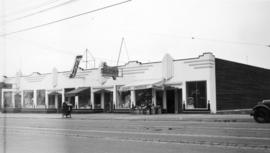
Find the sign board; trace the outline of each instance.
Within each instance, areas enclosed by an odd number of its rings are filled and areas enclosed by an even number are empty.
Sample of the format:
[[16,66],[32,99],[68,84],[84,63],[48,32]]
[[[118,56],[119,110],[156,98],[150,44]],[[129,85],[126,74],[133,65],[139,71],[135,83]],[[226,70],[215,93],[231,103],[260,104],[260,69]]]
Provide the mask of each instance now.
[[75,62],[73,67],[72,72],[69,77],[70,78],[74,78],[76,75],[79,65],[80,62],[82,58],[82,55],[77,55],[79,56],[76,56]]
[[101,73],[103,77],[111,77],[115,80],[118,76],[119,70],[118,72],[118,67],[114,66],[116,67],[111,67],[106,65],[108,64],[104,63],[103,62],[101,69]]

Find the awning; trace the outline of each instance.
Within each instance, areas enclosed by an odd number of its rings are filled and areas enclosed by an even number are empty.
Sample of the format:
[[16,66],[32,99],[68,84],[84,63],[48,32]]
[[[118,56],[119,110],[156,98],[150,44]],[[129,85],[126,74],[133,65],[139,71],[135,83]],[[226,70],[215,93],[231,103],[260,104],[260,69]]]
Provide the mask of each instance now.
[[133,83],[120,87],[120,91],[138,90],[147,89],[151,88],[158,87],[162,86],[164,81],[162,80],[164,79],[161,79],[157,80],[142,80],[134,81]]
[[62,94],[57,91],[53,91],[48,94],[50,96],[58,95]]
[[[70,96],[68,97],[72,96],[76,96],[81,93],[84,93],[88,90],[90,90],[90,87],[79,87],[79,88],[72,90],[66,93],[65,96]],[[90,95],[90,91],[88,94]]]
[[167,83],[164,84],[165,86],[175,88],[182,89],[183,88],[182,83],[183,82],[178,82],[180,83],[175,83],[171,84]]
[[112,87],[93,87],[92,90],[93,88],[93,92],[97,92],[104,91],[113,92],[114,88]]

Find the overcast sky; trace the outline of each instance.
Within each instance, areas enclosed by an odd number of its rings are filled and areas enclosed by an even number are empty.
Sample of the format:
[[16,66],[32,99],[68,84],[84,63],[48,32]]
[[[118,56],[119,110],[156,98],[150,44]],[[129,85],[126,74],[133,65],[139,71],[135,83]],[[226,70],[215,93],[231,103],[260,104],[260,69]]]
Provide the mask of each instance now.
[[[270,44],[270,0],[150,0],[135,0],[112,7],[53,24],[3,37],[3,33],[8,33],[28,28],[61,19],[121,2],[121,0],[6,0],[2,0],[1,5],[1,13],[0,17],[2,22],[0,34],[1,54],[0,58],[1,62],[0,73],[10,76],[14,76],[17,71],[21,70],[25,76],[34,72],[39,72],[44,73],[51,72],[54,67],[61,71],[71,70],[74,62],[75,56],[80,54],[84,55],[87,48],[95,58],[97,67],[101,61],[105,61],[110,65],[116,65],[122,37],[126,40],[123,46],[119,64],[123,64],[130,60],[136,60],[144,62],[160,61],[165,53],[169,53],[174,59],[180,59],[200,56],[204,52],[212,52],[216,57],[220,58],[262,67],[270,69],[270,47],[266,47]],[[92,60],[88,68],[94,67]],[[80,66],[85,68],[83,62]],[[87,57],[91,60],[90,53]]]

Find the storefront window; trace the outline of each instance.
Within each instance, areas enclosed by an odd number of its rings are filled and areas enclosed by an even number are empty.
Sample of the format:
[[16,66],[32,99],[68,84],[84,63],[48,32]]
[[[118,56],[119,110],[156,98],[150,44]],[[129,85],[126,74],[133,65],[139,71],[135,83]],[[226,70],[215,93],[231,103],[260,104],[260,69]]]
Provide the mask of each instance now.
[[118,108],[123,109],[129,109],[130,107],[131,102],[130,91],[126,91],[124,92],[120,92],[120,98],[118,106]]
[[206,88],[206,81],[196,81],[194,82],[188,82],[186,83],[187,93],[187,101],[186,108],[189,109],[203,108],[207,108]]
[[148,106],[152,104],[152,89],[146,89],[142,90],[136,90],[136,106]]
[[33,108],[33,91],[29,91],[31,90],[27,91],[24,91],[24,95],[23,93],[24,97],[23,95],[24,99],[24,107],[27,108]]
[[8,92],[4,92],[4,106],[5,108],[12,107],[12,92],[10,91]]
[[90,108],[90,104],[89,106],[90,100],[90,96],[86,95],[80,95],[79,98],[79,108],[81,109],[85,109]]
[[21,104],[21,93],[19,92],[15,94],[15,108],[21,108],[22,107]]
[[37,108],[44,108],[45,106],[45,90],[37,90]]

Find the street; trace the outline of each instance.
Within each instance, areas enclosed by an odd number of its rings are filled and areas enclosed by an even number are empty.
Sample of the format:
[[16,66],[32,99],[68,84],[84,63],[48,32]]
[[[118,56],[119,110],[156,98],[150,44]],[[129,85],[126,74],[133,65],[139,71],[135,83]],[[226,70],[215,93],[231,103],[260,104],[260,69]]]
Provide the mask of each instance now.
[[[235,120],[233,116],[219,115],[184,115],[180,114],[174,115],[153,115],[153,116],[122,114],[75,114],[70,118],[62,118],[60,114],[0,114],[1,138],[0,140],[1,152],[6,153],[18,153],[72,153],[76,152],[81,153],[136,153],[140,152],[145,153],[151,152],[156,153],[207,153],[211,152],[228,153],[251,153],[270,152],[270,124],[259,124],[254,122],[252,118],[247,115],[240,115]],[[197,119],[202,117],[202,121]]]

